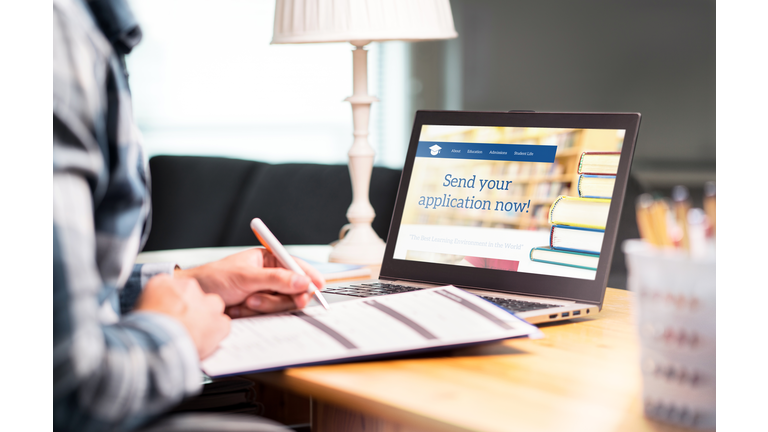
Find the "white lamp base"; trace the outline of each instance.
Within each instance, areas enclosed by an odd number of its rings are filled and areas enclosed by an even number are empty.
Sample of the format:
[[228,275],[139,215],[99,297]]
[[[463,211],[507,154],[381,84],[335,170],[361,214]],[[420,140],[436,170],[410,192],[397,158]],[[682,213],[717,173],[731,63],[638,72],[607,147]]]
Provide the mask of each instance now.
[[334,246],[329,256],[329,262],[370,265],[381,264],[384,255],[385,247],[385,242],[375,233],[370,224],[350,224],[344,227],[349,227],[349,231]]
[[368,126],[371,104],[378,100],[367,93],[367,53],[363,47],[370,41],[353,41],[353,81],[354,94],[346,99],[352,105],[354,130],[354,140],[348,155],[353,199],[346,215],[350,223],[342,227],[342,235],[329,256],[331,262],[362,264],[368,265],[381,264],[386,243],[375,233],[371,226],[375,213],[368,196],[375,152],[368,142]]

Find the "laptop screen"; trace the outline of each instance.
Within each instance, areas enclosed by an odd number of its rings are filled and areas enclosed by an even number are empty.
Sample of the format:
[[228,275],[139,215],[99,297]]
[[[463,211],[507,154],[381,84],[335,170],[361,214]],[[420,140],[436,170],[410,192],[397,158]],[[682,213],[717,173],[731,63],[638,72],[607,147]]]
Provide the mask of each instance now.
[[626,131],[622,128],[601,128],[485,126],[422,124],[418,133],[418,141],[392,256],[394,260],[470,267],[589,280],[595,280],[602,253],[604,236]]

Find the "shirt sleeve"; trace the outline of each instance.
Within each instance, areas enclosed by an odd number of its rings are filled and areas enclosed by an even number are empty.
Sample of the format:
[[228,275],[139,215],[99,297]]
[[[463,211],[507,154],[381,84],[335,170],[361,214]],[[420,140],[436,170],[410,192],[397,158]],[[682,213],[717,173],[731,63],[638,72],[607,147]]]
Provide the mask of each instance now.
[[[87,85],[103,65],[88,55],[95,45],[93,41],[82,42],[54,7],[53,43],[54,52],[53,157],[53,430],[100,431],[130,429],[164,412],[187,396],[201,391],[202,379],[197,351],[186,329],[175,319],[160,313],[136,312],[119,317],[107,298],[114,295],[115,285],[105,282],[105,272],[96,247],[116,240],[95,229],[95,192],[106,175],[105,159],[88,119],[99,109],[99,91]],[[115,224],[121,222],[117,214]]]
[[94,234],[87,226],[91,206],[89,189],[86,180],[76,174],[57,172],[54,176],[53,271],[54,341],[54,424],[68,430],[111,430],[118,425],[138,424],[164,412],[187,396],[200,391],[202,378],[196,349],[184,327],[176,320],[163,314],[142,312],[127,314],[116,322],[108,324],[103,321],[103,309],[113,307],[107,302],[99,302],[99,296],[103,289],[94,254]]
[[137,300],[141,294],[146,283],[154,276],[161,274],[166,274],[173,276],[176,263],[146,263],[144,264],[135,264],[132,272],[125,285],[120,293],[120,309],[122,314],[130,312],[134,307]]

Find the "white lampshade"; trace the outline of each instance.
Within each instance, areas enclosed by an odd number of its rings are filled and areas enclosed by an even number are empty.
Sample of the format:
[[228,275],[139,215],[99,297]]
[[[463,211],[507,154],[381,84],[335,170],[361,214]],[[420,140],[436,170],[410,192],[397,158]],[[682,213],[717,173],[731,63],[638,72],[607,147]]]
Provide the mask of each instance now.
[[403,41],[418,41],[455,38],[458,36],[455,30],[449,0],[277,0],[272,44],[402,40]]

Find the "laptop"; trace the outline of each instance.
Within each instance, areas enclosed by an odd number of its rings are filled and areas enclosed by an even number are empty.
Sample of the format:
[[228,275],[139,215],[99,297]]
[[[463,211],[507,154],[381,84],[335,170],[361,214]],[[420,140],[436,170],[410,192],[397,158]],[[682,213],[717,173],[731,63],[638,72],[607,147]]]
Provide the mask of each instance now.
[[452,284],[492,302],[535,324],[594,315],[601,310],[641,116],[635,113],[486,112],[450,111],[417,111],[378,279],[359,282],[330,284],[322,290],[328,303]]

